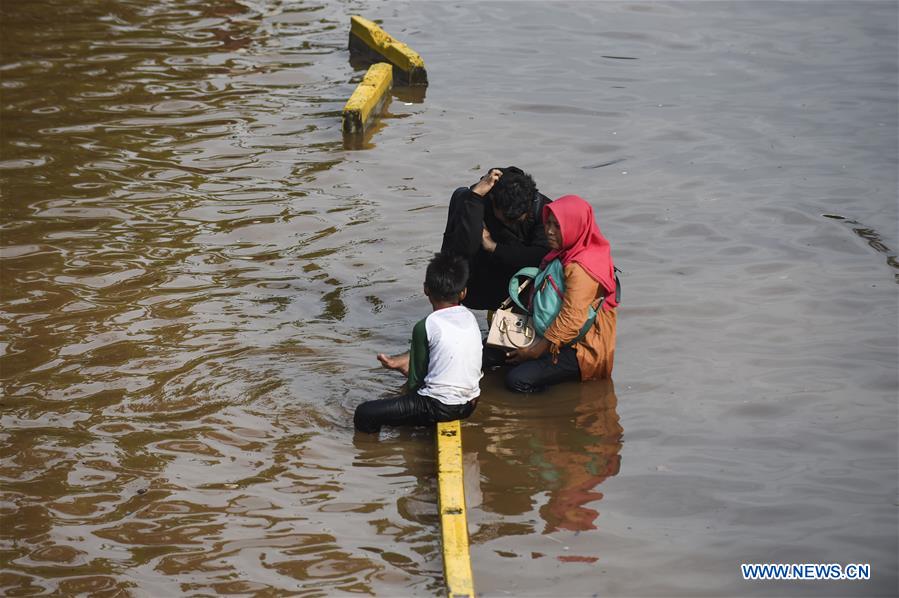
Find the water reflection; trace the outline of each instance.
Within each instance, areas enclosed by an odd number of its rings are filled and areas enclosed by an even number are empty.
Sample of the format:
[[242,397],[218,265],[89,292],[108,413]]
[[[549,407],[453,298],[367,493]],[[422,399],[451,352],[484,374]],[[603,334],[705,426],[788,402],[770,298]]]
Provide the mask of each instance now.
[[[597,487],[620,470],[623,429],[617,411],[617,398],[612,381],[596,381],[580,384],[563,384],[542,394],[524,398],[507,393],[499,387],[497,371],[487,381],[485,395],[495,400],[483,402],[480,426],[466,428],[465,451],[478,453],[482,475],[479,491],[483,496],[480,510],[497,515],[487,518],[473,534],[473,542],[483,542],[492,538],[538,532],[549,534],[562,530],[580,532],[597,529],[598,510],[596,503],[604,497]],[[542,521],[538,529],[533,518],[535,510]]]
[[545,522],[544,534],[559,530],[580,531],[596,529],[596,520],[600,513],[590,505],[604,496],[595,489],[599,484],[619,472],[621,463],[622,430],[617,412],[617,399],[612,381],[580,385],[572,420],[566,419],[564,424],[540,429],[534,436],[535,464],[550,493],[548,501],[539,511]]

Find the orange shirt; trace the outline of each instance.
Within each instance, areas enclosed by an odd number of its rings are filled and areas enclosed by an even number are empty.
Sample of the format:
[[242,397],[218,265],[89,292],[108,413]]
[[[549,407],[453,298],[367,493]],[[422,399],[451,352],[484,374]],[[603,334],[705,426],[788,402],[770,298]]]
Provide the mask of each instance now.
[[[560,347],[569,344],[579,333],[588,316],[588,309],[591,304],[595,307],[604,294],[602,287],[576,261],[564,266],[565,282],[565,293],[562,306],[558,315],[551,326],[546,331],[544,337],[552,344],[551,351],[556,354]],[[616,335],[617,309],[603,309],[598,312],[594,324],[582,339],[575,345],[575,349],[582,380],[610,378],[613,367]]]

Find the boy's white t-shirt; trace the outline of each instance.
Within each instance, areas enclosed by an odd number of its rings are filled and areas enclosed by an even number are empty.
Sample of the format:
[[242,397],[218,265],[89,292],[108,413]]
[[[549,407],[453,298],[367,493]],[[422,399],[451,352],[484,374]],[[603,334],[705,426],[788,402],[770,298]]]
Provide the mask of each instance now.
[[459,305],[437,310],[428,315],[425,320],[429,353],[427,373],[418,393],[435,399],[449,405],[457,405],[464,404],[480,395],[479,381],[482,376],[482,346],[481,333],[474,314],[465,307]]

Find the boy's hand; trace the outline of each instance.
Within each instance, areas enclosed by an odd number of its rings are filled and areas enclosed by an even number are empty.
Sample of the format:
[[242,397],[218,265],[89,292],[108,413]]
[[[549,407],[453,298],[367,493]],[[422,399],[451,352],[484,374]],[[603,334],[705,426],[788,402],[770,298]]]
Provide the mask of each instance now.
[[382,353],[377,354],[377,358],[384,368],[398,371],[404,375],[408,375],[410,360],[410,354],[407,352],[402,354],[392,356]]
[[497,168],[492,169],[486,174],[472,187],[472,191],[476,194],[482,197],[486,195],[493,187],[502,175],[502,171]]
[[539,358],[548,350],[550,343],[542,337],[538,337],[537,341],[526,347],[510,351],[506,353],[506,362],[510,364],[517,364],[522,362]]

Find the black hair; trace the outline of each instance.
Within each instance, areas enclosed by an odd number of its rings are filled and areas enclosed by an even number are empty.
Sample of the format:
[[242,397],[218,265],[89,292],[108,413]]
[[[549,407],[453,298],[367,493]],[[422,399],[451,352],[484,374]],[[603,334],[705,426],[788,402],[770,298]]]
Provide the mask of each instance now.
[[468,262],[461,256],[444,253],[436,253],[427,266],[425,284],[432,299],[439,301],[459,301],[461,293],[466,287],[469,274]]
[[518,220],[522,215],[530,212],[531,205],[537,191],[535,183],[532,177],[517,167],[512,166],[502,169],[503,175],[499,178],[489,194],[494,206],[501,212],[506,220],[513,221]]

